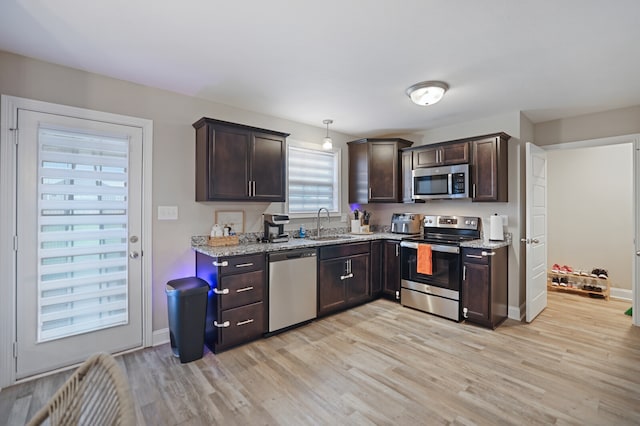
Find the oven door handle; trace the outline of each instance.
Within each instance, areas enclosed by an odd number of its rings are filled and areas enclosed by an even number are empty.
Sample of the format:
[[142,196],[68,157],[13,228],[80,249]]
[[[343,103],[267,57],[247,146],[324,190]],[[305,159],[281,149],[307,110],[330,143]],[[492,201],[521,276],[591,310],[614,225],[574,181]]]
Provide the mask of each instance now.
[[[460,253],[460,248],[457,246],[441,245],[431,244],[431,248],[433,252],[440,252],[456,254]],[[399,246],[413,249],[417,249],[420,243],[405,241],[401,241]]]

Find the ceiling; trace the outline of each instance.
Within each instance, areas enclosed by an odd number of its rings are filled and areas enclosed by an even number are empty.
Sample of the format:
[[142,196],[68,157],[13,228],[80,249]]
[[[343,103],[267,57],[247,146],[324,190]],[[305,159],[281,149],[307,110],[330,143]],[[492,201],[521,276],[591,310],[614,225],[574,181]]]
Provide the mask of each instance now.
[[[409,133],[521,110],[533,123],[640,104],[640,3],[636,0],[538,0],[532,1],[478,0],[337,0],[311,1],[288,0],[252,1],[192,0],[170,1],[144,0],[2,0],[0,19],[0,49],[43,60],[320,127],[324,118],[334,119],[331,129],[359,137]],[[444,80],[451,87],[440,104],[424,107],[413,105],[405,94],[406,87],[423,80]]]

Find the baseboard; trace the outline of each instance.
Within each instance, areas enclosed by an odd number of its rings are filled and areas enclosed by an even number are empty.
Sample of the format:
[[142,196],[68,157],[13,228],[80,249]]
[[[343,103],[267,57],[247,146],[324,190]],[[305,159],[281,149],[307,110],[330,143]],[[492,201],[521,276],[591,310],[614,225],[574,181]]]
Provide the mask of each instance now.
[[524,313],[526,312],[526,308],[525,304],[524,304],[519,307],[513,306],[509,306],[508,309],[508,318],[513,319],[519,321],[523,321],[524,319]]
[[161,345],[167,343],[169,343],[170,339],[169,328],[153,331],[152,342],[152,346],[156,346]]
[[624,300],[631,302],[633,297],[633,293],[632,290],[628,289],[623,289],[612,287],[610,290],[610,297],[612,298]]

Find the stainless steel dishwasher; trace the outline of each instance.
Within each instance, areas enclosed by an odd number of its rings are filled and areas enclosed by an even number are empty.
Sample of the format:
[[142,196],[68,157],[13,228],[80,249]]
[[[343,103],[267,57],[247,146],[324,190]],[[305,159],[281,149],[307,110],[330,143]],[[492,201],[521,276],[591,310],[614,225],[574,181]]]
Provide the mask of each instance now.
[[269,333],[312,320],[317,316],[317,278],[316,249],[296,249],[287,251],[268,254],[269,268],[268,297],[269,310],[268,319],[268,329]]

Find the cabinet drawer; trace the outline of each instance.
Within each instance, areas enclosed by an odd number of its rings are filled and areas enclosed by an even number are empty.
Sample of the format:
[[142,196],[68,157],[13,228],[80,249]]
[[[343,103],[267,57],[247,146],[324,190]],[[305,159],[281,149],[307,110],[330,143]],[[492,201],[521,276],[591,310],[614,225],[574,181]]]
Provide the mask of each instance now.
[[495,254],[495,250],[487,249],[470,249],[464,248],[462,251],[462,259],[463,263],[474,263],[489,264],[490,260]]
[[227,310],[221,312],[221,324],[226,325],[227,321],[229,326],[220,328],[220,333],[219,342],[221,346],[227,347],[250,341],[255,339],[261,337],[265,330],[265,323],[264,319],[265,315],[264,306],[262,302],[252,304]]
[[265,266],[265,258],[264,254],[255,254],[257,255],[225,257],[217,259],[217,266],[219,267],[220,275],[223,276],[233,274],[243,273],[252,271],[263,270]]
[[221,277],[217,290],[224,293],[219,296],[220,304],[220,309],[224,310],[234,308],[240,306],[262,301],[264,294],[264,271],[260,270],[246,273],[226,276]]
[[342,244],[323,247],[320,248],[320,260],[342,257],[350,256],[358,254],[368,254],[370,251],[370,242],[363,242],[361,243]]

